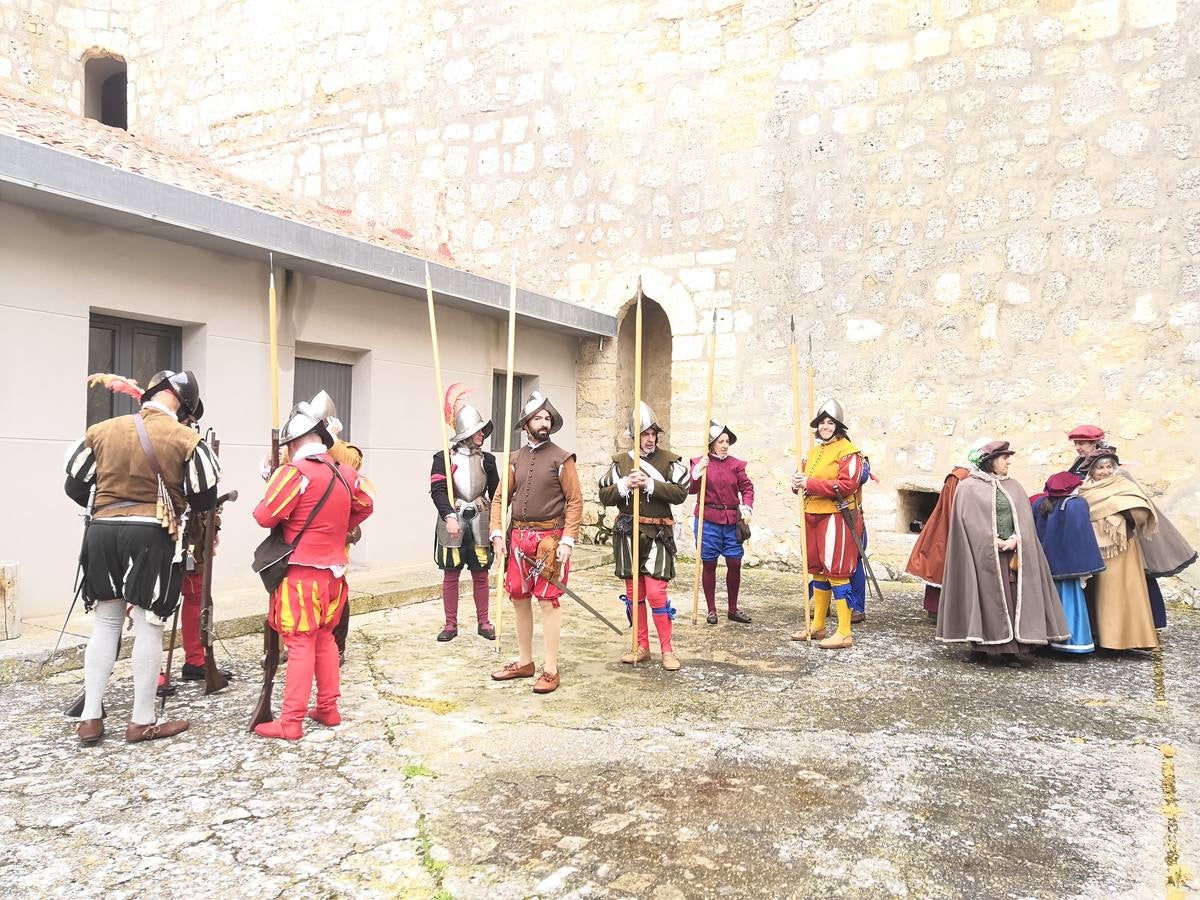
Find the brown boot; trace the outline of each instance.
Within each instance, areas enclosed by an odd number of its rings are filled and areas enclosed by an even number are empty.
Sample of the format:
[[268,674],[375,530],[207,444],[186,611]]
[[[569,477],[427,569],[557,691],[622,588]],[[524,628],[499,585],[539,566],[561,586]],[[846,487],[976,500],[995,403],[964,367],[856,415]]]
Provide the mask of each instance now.
[[648,647],[639,647],[636,658],[632,652],[628,652],[621,657],[622,663],[631,665],[635,663],[647,662],[652,657]]
[[491,679],[499,681],[503,681],[515,679],[532,677],[536,670],[535,665],[532,661],[523,665],[515,661],[508,664],[502,668],[491,673]]
[[105,731],[102,719],[85,719],[80,722],[77,728],[77,734],[82,745],[91,745],[99,742],[104,736]]
[[559,673],[548,673],[543,671],[542,675],[535,684],[532,691],[537,694],[547,694],[556,690],[560,683],[560,678]]
[[141,725],[130,722],[127,726],[125,734],[126,743],[134,743],[171,737],[186,731],[189,726],[188,720],[170,720],[148,725]]

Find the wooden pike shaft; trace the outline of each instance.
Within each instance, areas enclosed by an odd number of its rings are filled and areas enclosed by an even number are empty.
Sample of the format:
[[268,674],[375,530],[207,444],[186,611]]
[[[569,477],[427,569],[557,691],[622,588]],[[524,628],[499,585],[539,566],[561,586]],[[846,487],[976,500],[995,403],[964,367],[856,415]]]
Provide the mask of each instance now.
[[[640,564],[640,505],[641,488],[633,491],[632,509],[631,562],[631,649],[635,666],[638,653],[638,642],[639,604],[641,591]],[[642,387],[642,350],[643,328],[641,280],[639,276],[635,318],[634,379],[634,401],[631,428],[633,435],[634,471],[638,470],[641,452],[640,441]],[[649,627],[649,613],[647,609],[647,627]]]
[[[508,509],[511,468],[510,460],[511,448],[513,392],[515,349],[515,326],[517,287],[516,274],[516,258],[514,252],[510,288],[508,327],[507,360],[503,454],[503,475],[501,482],[500,508],[501,512],[501,528],[504,530]],[[495,609],[496,644],[497,654],[501,652],[503,622],[505,566],[500,564],[497,575]]]
[[[793,339],[791,345],[791,360],[793,396],[793,414],[796,468],[798,472],[803,472],[803,425],[800,415],[800,379],[797,343],[795,339],[793,322]],[[805,627],[810,636],[808,643],[811,648],[811,603],[809,593],[809,572],[807,554],[807,535],[804,496],[802,488],[798,493],[802,572],[802,586],[805,614]],[[809,370],[810,374],[809,386],[810,408],[812,403],[812,369],[810,360]]]
[[268,296],[270,360],[271,374],[272,429],[278,430],[280,424],[279,401],[278,329],[278,309],[273,260],[273,253],[269,258],[269,287]]
[[441,439],[447,488],[448,502],[453,510],[455,502],[448,437],[444,417],[444,406],[445,398],[441,373],[440,354],[432,285],[428,261],[425,260],[425,277],[428,312],[433,354],[436,393],[437,429]]
[[[707,467],[702,474],[698,498],[696,540],[697,554],[693,593],[693,625],[698,624],[698,609],[702,566],[701,553],[704,528],[704,517],[707,482]],[[707,457],[709,444],[711,440],[709,429],[712,418],[715,368],[716,338],[716,310],[713,314],[712,332],[710,337],[706,408],[703,426],[704,436],[701,452],[702,458]]]

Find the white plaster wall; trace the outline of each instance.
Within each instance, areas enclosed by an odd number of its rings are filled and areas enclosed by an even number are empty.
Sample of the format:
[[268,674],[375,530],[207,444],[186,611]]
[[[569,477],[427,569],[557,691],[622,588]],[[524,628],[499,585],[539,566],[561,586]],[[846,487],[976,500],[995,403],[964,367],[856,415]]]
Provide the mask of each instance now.
[[[33,617],[66,611],[81,531],[78,508],[62,493],[64,451],[84,431],[89,312],[171,322],[184,326],[184,366],[197,372],[206,406],[205,427],[216,427],[222,441],[223,489],[238,488],[242,498],[225,513],[215,589],[253,585],[248,559],[262,533],[249,515],[263,488],[258,469],[270,441],[270,384],[265,265],[0,202],[0,424],[0,557],[19,562],[18,601],[22,617]],[[280,307],[280,415],[289,409],[295,343],[327,346],[356,361],[353,440],[365,451],[365,470],[379,488],[378,509],[353,557],[355,567],[382,568],[422,561],[431,556],[432,506],[427,498],[429,459],[439,443],[425,302],[294,273]],[[438,320],[446,385],[459,380],[476,388],[467,400],[490,413],[492,370],[505,366],[504,321],[442,308]],[[576,339],[521,325],[517,342],[517,370],[534,373],[564,415],[563,445],[574,446]]]

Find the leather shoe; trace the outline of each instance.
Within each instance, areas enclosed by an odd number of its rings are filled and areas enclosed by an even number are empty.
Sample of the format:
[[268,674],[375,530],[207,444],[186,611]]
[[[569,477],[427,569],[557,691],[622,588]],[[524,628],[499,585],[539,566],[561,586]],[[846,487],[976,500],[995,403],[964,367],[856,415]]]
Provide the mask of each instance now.
[[190,723],[186,720],[169,720],[149,725],[141,725],[131,722],[126,726],[125,739],[127,743],[135,743],[174,736],[188,729]]
[[448,642],[454,639],[457,635],[457,628],[445,627],[437,636],[436,640],[439,642]]
[[800,641],[819,640],[825,638],[826,633],[825,629],[802,629],[795,632],[791,635],[791,640],[796,641]]
[[80,721],[77,732],[81,745],[91,745],[97,743],[103,738],[105,731],[102,719],[86,719]]
[[678,671],[681,667],[681,663],[677,655],[671,651],[663,652],[661,664],[663,669],[669,671]]
[[[182,668],[181,680],[190,682],[195,681],[201,681],[205,680],[206,674],[206,665],[194,666],[185,662]],[[227,679],[234,677],[233,671],[218,668],[217,673]]]
[[558,673],[548,673],[543,671],[542,675],[535,684],[532,691],[537,694],[547,694],[556,690],[560,683],[560,677]]
[[737,610],[733,610],[729,612],[727,617],[729,621],[739,623],[748,624],[752,622],[752,618],[743,612]]
[[478,634],[488,640],[494,641],[496,638],[496,632],[494,626],[479,624],[477,631]]
[[503,681],[521,678],[527,678],[532,677],[535,673],[536,669],[535,665],[532,661],[523,665],[515,661],[508,664],[504,667],[491,673],[491,679],[498,681]]
[[311,707],[307,713],[307,717],[326,726],[335,727],[341,724],[341,720],[340,713],[336,707],[327,711],[323,711],[316,707]]
[[833,650],[853,648],[854,644],[852,635],[835,632],[833,635],[819,642],[818,646],[820,649]]
[[866,621],[866,614],[863,612],[852,612],[851,617],[851,624],[858,624],[862,623]]
[[647,661],[652,657],[648,647],[639,647],[636,660],[632,652],[628,652],[621,657],[621,663],[630,665]]
[[268,738],[275,738],[292,741],[298,741],[302,736],[302,727],[298,725],[286,727],[276,720],[256,725],[254,729],[255,734]]
[[707,624],[712,625],[717,625],[719,621],[717,614],[715,612],[707,614],[706,620]]

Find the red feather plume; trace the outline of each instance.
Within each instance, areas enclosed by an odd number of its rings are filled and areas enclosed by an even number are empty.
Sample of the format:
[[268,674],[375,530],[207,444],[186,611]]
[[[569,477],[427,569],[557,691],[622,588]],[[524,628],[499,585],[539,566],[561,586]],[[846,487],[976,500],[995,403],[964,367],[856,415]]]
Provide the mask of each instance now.
[[449,425],[453,425],[454,418],[462,405],[464,396],[473,389],[460,383],[453,383],[447,388],[444,399],[444,414],[445,422]]
[[115,374],[103,373],[97,373],[89,376],[88,381],[89,388],[101,384],[114,393],[124,394],[131,397],[140,402],[142,398],[143,392],[135,379]]

